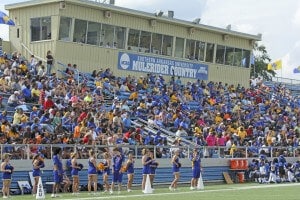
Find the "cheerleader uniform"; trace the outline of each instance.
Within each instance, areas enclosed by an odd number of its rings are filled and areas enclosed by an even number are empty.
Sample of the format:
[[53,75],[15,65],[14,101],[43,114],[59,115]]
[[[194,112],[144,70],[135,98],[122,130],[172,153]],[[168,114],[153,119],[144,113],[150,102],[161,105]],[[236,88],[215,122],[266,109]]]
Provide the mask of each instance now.
[[173,173],[178,172],[179,172],[180,167],[178,167],[179,162],[179,158],[178,157],[175,159],[175,163],[173,163],[172,167],[172,171]]
[[154,175],[155,175],[157,167],[157,163],[154,159],[150,164],[150,168],[149,166],[150,171],[149,174]]
[[142,173],[144,175],[151,173],[150,172],[150,163],[147,163],[152,159],[149,157],[147,157],[146,162],[147,164],[143,166]]
[[[2,179],[5,180],[11,180],[12,176],[12,173],[10,172],[6,172],[6,171],[2,173]],[[4,169],[7,170],[11,170],[14,168],[8,163],[6,164]]]
[[41,172],[40,168],[43,168],[45,166],[44,163],[45,162],[39,161],[39,165],[38,168],[33,167],[32,174],[33,172],[33,177],[37,177],[41,176]]
[[77,164],[76,162],[75,165],[76,167],[72,167],[71,174],[72,177],[77,176],[79,175],[78,171],[79,171],[77,167]]
[[108,161],[106,160],[105,159],[104,164],[103,162],[105,169],[104,167],[103,174],[110,175],[110,168],[108,166]]
[[61,183],[63,180],[63,166],[61,161],[58,156],[59,155],[54,155],[52,161],[53,159],[53,164],[57,166],[57,169],[53,171],[53,178],[55,183]]
[[199,156],[198,155],[194,161],[192,161],[192,166],[193,178],[197,178],[196,179],[200,178],[200,174],[201,170],[200,166],[201,160]]
[[127,166],[127,173],[129,174],[133,174],[134,172],[134,161],[130,162]]
[[122,167],[122,160],[123,162],[122,156],[114,156],[113,159],[113,170],[114,168],[113,177],[113,182],[115,183],[119,182],[117,183],[122,183],[122,181],[123,173],[121,172],[120,171]]
[[89,160],[88,161],[88,173],[89,175],[93,175],[97,174],[97,172],[96,168],[93,163]]

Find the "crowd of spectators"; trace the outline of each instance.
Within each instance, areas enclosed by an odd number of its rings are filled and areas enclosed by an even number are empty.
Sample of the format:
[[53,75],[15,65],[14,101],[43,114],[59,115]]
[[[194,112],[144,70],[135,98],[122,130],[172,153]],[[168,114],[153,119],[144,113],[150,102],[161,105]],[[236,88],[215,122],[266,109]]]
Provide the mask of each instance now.
[[[68,64],[60,75],[46,69],[42,62],[37,60],[34,56],[27,60],[20,54],[14,52],[11,56],[5,54],[0,56],[1,75],[0,80],[0,90],[2,94],[1,133],[0,138],[1,144],[5,144],[4,152],[14,153],[15,158],[24,158],[27,154],[42,153],[46,158],[50,158],[50,152],[40,144],[57,144],[61,145],[78,144],[79,153],[82,158],[87,157],[84,145],[110,145],[119,144],[142,145],[157,145],[157,157],[168,157],[170,152],[164,146],[168,145],[166,138],[161,136],[161,130],[154,134],[145,130],[147,126],[168,130],[173,133],[167,137],[175,137],[173,147],[180,146],[181,139],[185,138],[199,146],[205,147],[203,153],[205,157],[213,157],[216,147],[223,147],[219,156],[229,155],[234,157],[251,156],[257,156],[262,149],[268,156],[277,154],[277,147],[284,148],[285,156],[290,156],[299,145],[300,129],[300,119],[299,100],[292,95],[291,91],[281,84],[274,84],[270,87],[266,86],[261,78],[250,78],[249,87],[236,86],[220,82],[193,80],[183,83],[180,77],[172,77],[167,81],[163,75],[149,74],[138,77],[130,75],[123,77],[116,77],[110,68],[95,70],[91,73],[80,73],[80,81],[76,80],[77,64]],[[132,121],[138,118],[148,121],[146,126],[136,127]],[[24,144],[24,147],[15,148],[9,144]],[[26,144],[32,144],[28,150]],[[104,147],[101,151],[108,151]],[[68,156],[67,149],[64,156]]]

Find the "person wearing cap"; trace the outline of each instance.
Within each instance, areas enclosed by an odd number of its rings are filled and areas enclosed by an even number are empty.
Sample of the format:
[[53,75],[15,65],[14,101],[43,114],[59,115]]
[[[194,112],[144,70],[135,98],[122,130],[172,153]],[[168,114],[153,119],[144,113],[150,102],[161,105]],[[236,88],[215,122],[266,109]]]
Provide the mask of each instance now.
[[19,97],[20,93],[19,91],[13,91],[15,92],[11,95],[10,96],[8,99],[8,100],[7,104],[12,107],[15,107],[19,105],[20,103]]
[[33,191],[32,190],[33,195],[35,195],[37,191],[37,188],[40,176],[41,176],[41,171],[40,169],[45,167],[44,161],[41,157],[40,154],[35,154],[33,158],[32,165],[33,163],[33,168],[32,173],[34,178],[34,182]]
[[103,92],[106,96],[107,95],[113,96],[113,87],[110,82],[109,78],[104,78],[103,88]]
[[11,156],[11,154],[6,153],[4,154],[3,155],[3,160],[1,164],[1,168],[3,184],[2,188],[3,198],[8,198],[10,196],[10,192],[11,180],[14,167],[9,163]]
[[31,121],[32,122],[37,116],[38,118],[38,111],[36,110],[38,110],[36,106],[33,106],[32,109],[31,113],[30,111],[29,121]]

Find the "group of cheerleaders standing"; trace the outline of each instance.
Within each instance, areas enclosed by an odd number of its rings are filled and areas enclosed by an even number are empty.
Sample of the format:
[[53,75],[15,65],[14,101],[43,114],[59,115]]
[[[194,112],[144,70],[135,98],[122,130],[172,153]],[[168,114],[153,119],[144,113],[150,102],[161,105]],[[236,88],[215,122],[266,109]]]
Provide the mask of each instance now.
[[[120,148],[117,147],[113,149],[111,154],[107,152],[103,154],[103,160],[97,164],[96,158],[96,154],[94,150],[89,150],[88,169],[88,190],[89,194],[96,194],[98,182],[98,174],[102,174],[104,189],[104,193],[108,193],[113,194],[115,186],[117,184],[118,193],[120,193],[122,185],[123,174],[127,173],[128,180],[127,185],[127,191],[131,193],[134,174],[134,158],[132,154],[128,154],[128,158],[125,162],[125,158],[122,154]],[[153,152],[148,149],[142,149],[142,171],[143,175],[142,184],[142,191],[145,192],[145,188],[148,174],[149,176],[152,189],[156,169],[159,164],[155,159]],[[66,176],[64,172],[63,165],[61,158],[62,148],[58,148],[54,150],[52,161],[53,159],[53,183],[54,181],[51,198],[58,197],[57,193]],[[10,160],[10,154],[4,154],[2,163],[1,164],[1,169],[3,182],[3,186],[2,190],[3,194],[3,198],[8,198],[9,194],[12,174],[14,169],[9,162]],[[72,187],[73,195],[79,194],[79,172],[83,167],[83,165],[77,162],[78,154],[75,152],[71,154],[71,174],[73,181]],[[196,148],[191,156],[193,176],[191,180],[191,190],[196,189],[201,170],[201,160]],[[179,158],[180,151],[176,149],[171,161],[174,178],[169,188],[172,192],[177,189],[177,185],[180,178],[180,171],[181,165]],[[34,179],[33,194],[36,195],[38,182],[41,175],[41,168],[45,167],[43,158],[37,153],[33,158],[32,165],[33,163],[33,175]],[[112,182],[110,186],[108,179],[111,174],[112,176]],[[92,193],[92,188],[94,192]]]

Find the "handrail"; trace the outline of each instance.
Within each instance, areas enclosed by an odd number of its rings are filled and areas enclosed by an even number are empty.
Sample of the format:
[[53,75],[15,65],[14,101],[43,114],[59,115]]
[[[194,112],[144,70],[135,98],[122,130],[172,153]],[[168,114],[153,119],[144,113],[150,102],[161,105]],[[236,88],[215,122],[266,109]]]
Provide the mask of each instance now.
[[32,51],[31,52],[29,48],[24,45],[26,44],[21,43],[21,46],[25,48],[24,49],[32,55],[33,55],[40,60],[44,62],[47,62],[47,60],[38,56],[36,56]]
[[300,80],[296,79],[285,78],[283,77],[272,77],[272,82],[284,83],[285,84],[298,85],[300,84]]
[[[36,147],[36,149],[43,147],[46,151],[50,153],[51,159],[53,155],[52,152],[53,148],[63,148],[61,149],[69,148],[74,150],[72,151],[78,151],[80,148],[80,152],[84,152],[84,148],[87,153],[90,148],[93,148],[97,154],[101,153],[100,149],[106,148],[110,149],[117,146],[118,147],[126,148],[129,150],[134,150],[136,158],[141,157],[139,149],[145,148],[152,149],[155,153],[158,148],[169,149],[169,154],[172,155],[172,149],[180,149],[182,153],[184,153],[186,158],[189,158],[192,151],[195,147],[189,146],[178,146],[168,145],[164,146],[146,145],[131,145],[127,144],[109,145],[93,145],[71,144],[0,144],[1,154],[1,158],[4,153],[9,153],[13,154],[12,159],[14,159],[14,155],[18,149],[23,148],[24,152],[27,152],[23,155],[26,156],[18,159],[25,159],[29,160],[36,152],[31,152],[31,147]],[[204,154],[206,151],[213,150],[213,158],[223,158],[227,159],[236,158],[251,158],[248,151],[250,147],[244,147],[240,146],[236,148],[240,151],[244,151],[243,156],[236,157],[236,156],[223,153],[228,149],[224,146],[200,146],[196,147],[199,151],[202,158],[206,158]],[[288,155],[287,157],[296,158],[297,154],[296,152],[300,150],[300,147],[295,147],[291,149],[288,147],[281,146],[279,147],[271,147],[270,152],[268,157],[272,158],[277,157],[273,150],[281,150],[283,149],[287,151]],[[264,149],[264,147],[256,147],[259,149]],[[258,153],[253,157],[258,157],[259,155]],[[6,150],[11,149],[11,152]]]
[[[163,132],[169,136],[174,136],[174,134],[170,131],[165,129],[158,126],[157,128],[156,126],[157,129]],[[193,146],[194,147],[198,146],[196,145],[195,144],[195,143],[185,139],[185,138],[182,137],[181,140],[185,143]],[[145,124],[146,124],[148,123],[144,120],[140,118],[136,119],[144,123]]]
[[[78,86],[80,83],[80,79],[79,74],[80,76],[80,71],[77,69],[73,69],[75,68],[71,69],[74,70],[77,74],[77,80]],[[56,63],[66,68],[68,67],[63,63],[59,61],[56,62]]]

